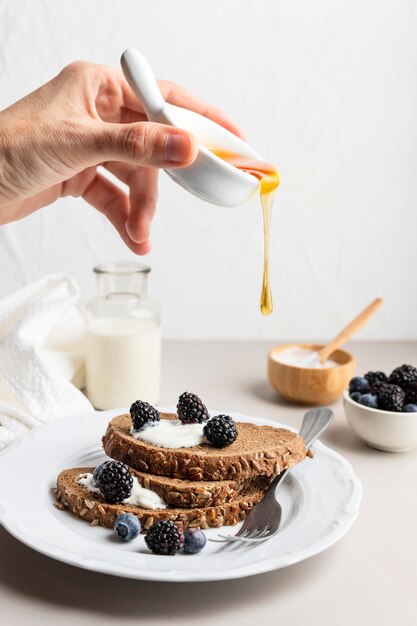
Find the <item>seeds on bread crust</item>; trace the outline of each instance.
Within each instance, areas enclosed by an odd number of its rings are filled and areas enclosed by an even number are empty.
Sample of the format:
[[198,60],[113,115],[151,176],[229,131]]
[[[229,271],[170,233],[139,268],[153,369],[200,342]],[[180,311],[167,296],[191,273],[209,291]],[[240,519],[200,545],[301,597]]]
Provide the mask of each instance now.
[[[291,431],[270,426],[259,426],[245,422],[236,424],[239,435],[234,443],[222,449],[217,449],[207,445],[196,446],[189,448],[157,448],[143,441],[132,438],[130,434],[130,415],[121,415],[112,419],[103,438],[103,447],[108,456],[126,463],[134,469],[141,470],[145,461],[148,473],[189,480],[238,480],[250,477],[255,473],[269,476],[279,473],[287,467],[303,460],[307,454],[301,437]],[[161,419],[176,419],[176,414],[161,414]],[[128,453],[132,448],[135,453]],[[258,452],[258,459],[254,458]]]
[[[182,508],[171,508],[151,510],[124,504],[122,512],[120,505],[107,503],[101,500],[101,496],[87,493],[77,481],[79,474],[92,472],[94,468],[72,468],[61,472],[57,478],[57,486],[56,495],[58,503],[67,503],[66,508],[79,517],[81,510],[86,509],[83,519],[93,525],[100,525],[112,528],[118,515],[122,513],[130,513],[137,516],[140,521],[144,530],[160,519],[171,519],[180,530],[184,530],[190,526],[206,529],[210,527],[219,527],[224,524],[226,519],[231,523],[237,523],[246,517],[247,513],[262,497],[268,482],[263,479],[259,479],[260,482],[254,481],[243,494],[231,502],[218,506],[189,509]],[[90,509],[84,507],[85,499],[92,500],[96,505]]]
[[[143,473],[132,469],[133,474],[145,488],[153,490],[170,506],[191,508],[206,507],[213,504],[218,505],[235,499],[240,493],[248,488],[254,479],[253,476],[239,480],[209,481],[184,480]],[[269,478],[265,477],[265,485],[269,484]]]

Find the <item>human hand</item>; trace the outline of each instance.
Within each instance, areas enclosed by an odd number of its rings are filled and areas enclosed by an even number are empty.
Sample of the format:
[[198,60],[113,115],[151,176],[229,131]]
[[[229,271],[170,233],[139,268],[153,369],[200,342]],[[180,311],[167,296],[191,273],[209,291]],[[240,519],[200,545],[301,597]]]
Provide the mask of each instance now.
[[[189,166],[197,157],[198,145],[196,139],[186,131],[147,121],[141,105],[120,71],[99,65],[78,61],[67,66],[52,80],[0,113],[0,224],[20,219],[63,196],[81,196],[109,219],[130,249],[137,254],[146,254],[150,249],[150,225],[156,208],[158,168],[179,168]],[[221,111],[198,99],[177,85],[159,80],[160,91],[168,102],[203,114],[241,137],[240,131]],[[101,164],[129,187],[129,196],[96,170]]]

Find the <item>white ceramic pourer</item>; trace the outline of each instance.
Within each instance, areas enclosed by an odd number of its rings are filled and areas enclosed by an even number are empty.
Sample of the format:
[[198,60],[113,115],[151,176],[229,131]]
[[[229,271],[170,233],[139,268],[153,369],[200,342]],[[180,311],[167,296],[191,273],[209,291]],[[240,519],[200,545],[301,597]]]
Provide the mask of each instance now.
[[259,190],[259,182],[255,177],[240,170],[214,155],[210,150],[222,150],[253,158],[257,160],[263,159],[248,145],[232,133],[209,119],[192,111],[169,104],[163,99],[152,70],[146,58],[136,49],[126,49],[121,58],[121,66],[128,83],[141,101],[147,117],[150,121],[169,125],[189,131],[194,135],[200,144],[197,158],[193,164],[185,168],[166,170],[167,174],[181,186],[198,197],[213,204],[231,207],[243,205]]

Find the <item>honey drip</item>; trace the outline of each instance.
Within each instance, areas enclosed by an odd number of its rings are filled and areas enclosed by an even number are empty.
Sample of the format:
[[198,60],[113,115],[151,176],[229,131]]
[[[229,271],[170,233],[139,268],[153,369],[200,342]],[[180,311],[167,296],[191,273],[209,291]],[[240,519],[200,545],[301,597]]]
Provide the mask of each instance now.
[[212,150],[213,154],[237,168],[256,177],[260,183],[260,195],[263,218],[263,243],[264,247],[263,266],[262,286],[260,302],[260,308],[263,315],[268,315],[272,312],[273,306],[270,281],[269,260],[271,211],[274,200],[276,190],[280,182],[279,174],[271,164],[261,161],[254,160],[253,158],[225,151],[217,150]]

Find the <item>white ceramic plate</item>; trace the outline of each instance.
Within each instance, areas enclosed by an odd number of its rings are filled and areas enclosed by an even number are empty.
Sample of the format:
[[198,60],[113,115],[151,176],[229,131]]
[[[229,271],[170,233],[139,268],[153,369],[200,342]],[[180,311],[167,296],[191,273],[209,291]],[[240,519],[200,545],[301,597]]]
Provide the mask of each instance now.
[[[358,514],[362,488],[349,463],[340,455],[319,442],[314,445],[315,458],[305,460],[290,471],[278,492],[283,511],[282,530],[276,537],[259,545],[223,544],[208,542],[204,550],[196,555],[157,556],[149,552],[142,536],[130,543],[122,543],[114,535],[111,529],[93,527],[66,511],[60,511],[53,506],[55,478],[61,469],[76,466],[95,466],[106,458],[99,443],[109,419],[121,411],[109,411],[87,414],[49,423],[28,433],[10,449],[0,454],[0,523],[15,537],[32,548],[54,559],[89,570],[135,579],[165,581],[207,581],[244,577],[284,567],[312,556],[330,547],[348,531]],[[260,425],[283,426],[268,420],[233,414],[234,418],[241,421],[250,421]],[[206,531],[208,537],[217,538],[217,528]],[[238,527],[228,527],[226,531],[235,532]]]

